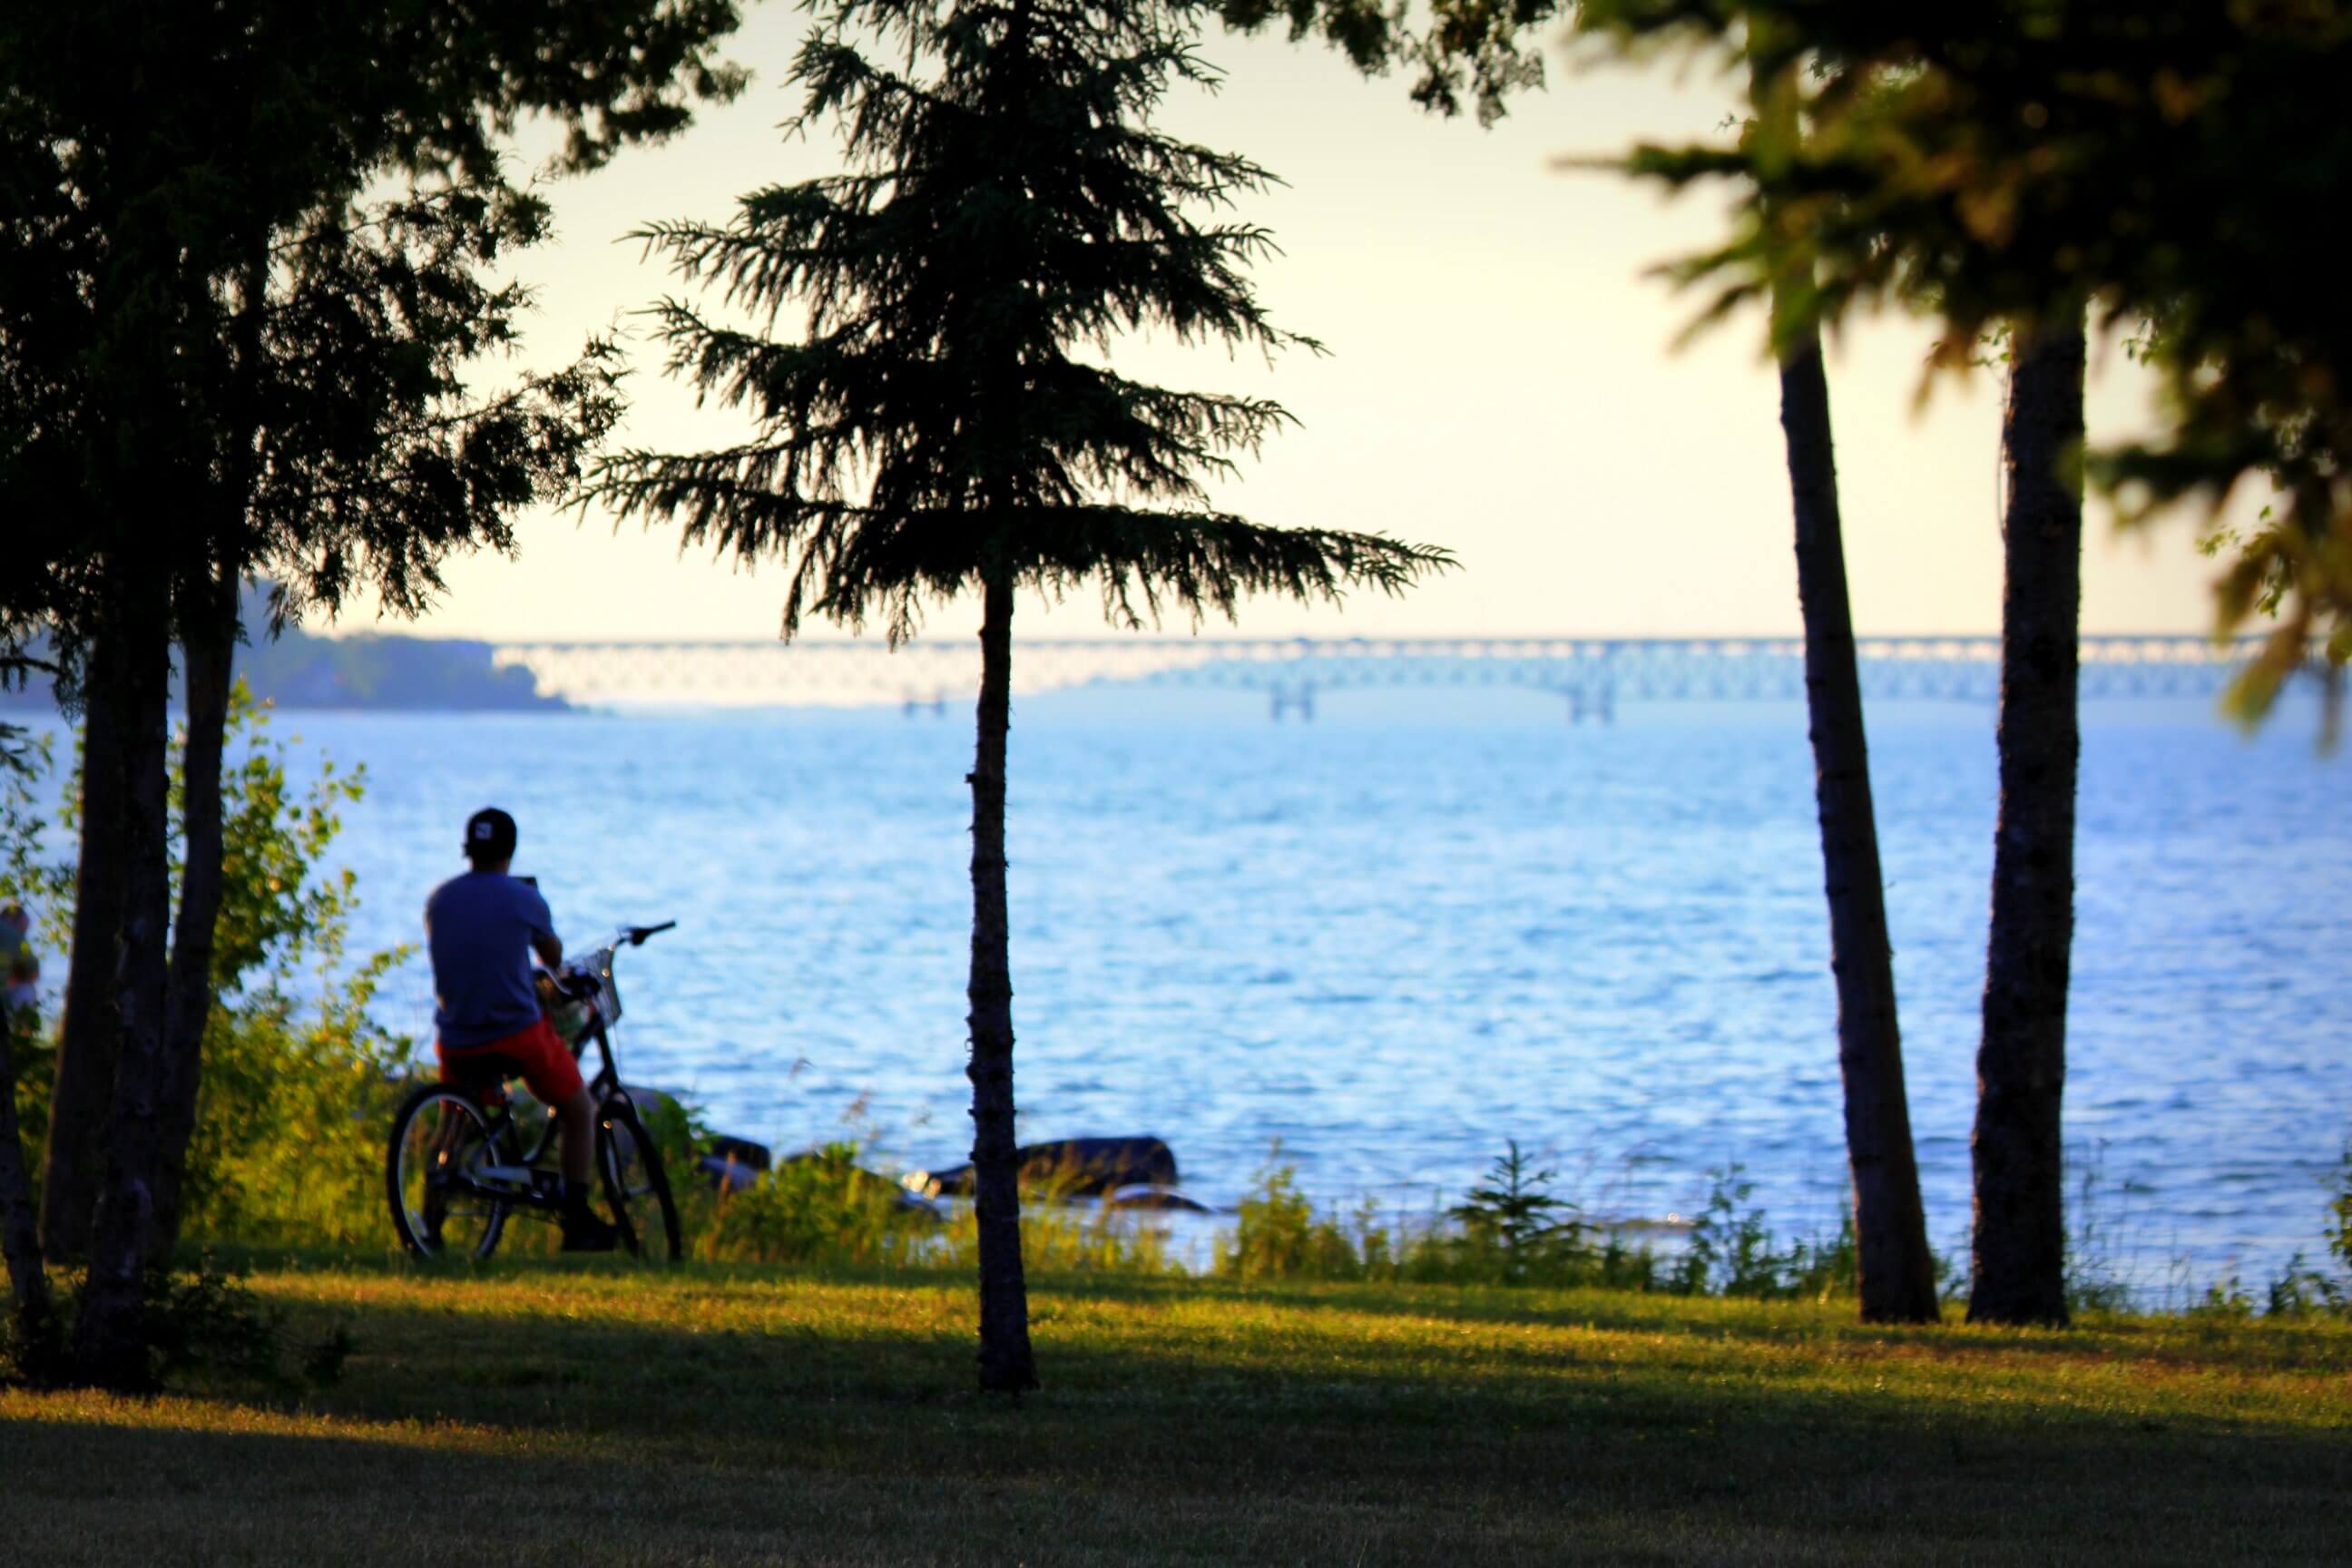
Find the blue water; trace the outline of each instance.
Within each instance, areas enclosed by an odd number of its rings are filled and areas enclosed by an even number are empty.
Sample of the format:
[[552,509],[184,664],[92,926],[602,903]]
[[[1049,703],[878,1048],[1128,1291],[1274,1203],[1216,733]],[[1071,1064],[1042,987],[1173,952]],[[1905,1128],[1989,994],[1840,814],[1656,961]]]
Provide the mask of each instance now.
[[[1796,706],[1654,706],[1578,729],[1536,697],[1328,700],[1317,723],[1276,725],[1246,696],[1094,692],[1024,699],[1015,713],[1009,832],[1022,1136],[1155,1131],[1175,1147],[1190,1191],[1230,1203],[1276,1142],[1311,1194],[1419,1211],[1466,1186],[1510,1136],[1543,1152],[1567,1193],[1601,1214],[1659,1218],[1703,1202],[1708,1169],[1737,1160],[1783,1233],[1834,1225],[1845,1191],[1833,1009],[1804,715]],[[950,1163],[967,1145],[963,986],[968,939],[969,719],[839,712],[793,715],[286,716],[278,725],[372,775],[339,847],[361,878],[360,944],[411,941],[426,891],[456,868],[463,817],[494,801],[520,819],[522,852],[574,944],[618,922],[678,919],[680,931],[624,959],[624,1063],[634,1080],[691,1089],[717,1126],[794,1148],[861,1126],[897,1164]],[[2352,1066],[2340,1019],[2352,963],[2352,821],[2342,810],[2347,765],[2315,756],[2309,713],[2288,713],[2250,742],[2203,711],[2116,704],[2086,712],[2065,1128],[2074,1152],[2096,1165],[2093,1209],[2142,1288],[2267,1275],[2297,1248],[2320,1251],[2327,1176],[2352,1126]],[[1934,1239],[1962,1255],[1996,774],[1989,710],[1924,705],[1874,713],[1874,755],[1914,1123]],[[385,994],[386,1020],[429,1033],[427,977],[413,964]]]

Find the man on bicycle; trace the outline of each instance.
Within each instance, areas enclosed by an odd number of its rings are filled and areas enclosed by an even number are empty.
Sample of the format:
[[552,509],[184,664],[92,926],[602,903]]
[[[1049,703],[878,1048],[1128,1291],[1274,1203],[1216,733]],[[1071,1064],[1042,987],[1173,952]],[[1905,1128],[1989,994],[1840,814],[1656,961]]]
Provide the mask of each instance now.
[[589,1173],[595,1112],[573,1058],[543,1014],[529,961],[534,951],[551,971],[563,955],[547,903],[531,882],[509,874],[519,835],[511,816],[491,806],[468,818],[464,847],[472,869],[440,885],[428,898],[425,917],[436,995],[436,1053],[444,1083],[496,1089],[507,1077],[521,1076],[535,1097],[560,1119],[563,1181],[562,1246],[564,1251],[610,1251],[616,1246],[617,1231],[590,1210]]

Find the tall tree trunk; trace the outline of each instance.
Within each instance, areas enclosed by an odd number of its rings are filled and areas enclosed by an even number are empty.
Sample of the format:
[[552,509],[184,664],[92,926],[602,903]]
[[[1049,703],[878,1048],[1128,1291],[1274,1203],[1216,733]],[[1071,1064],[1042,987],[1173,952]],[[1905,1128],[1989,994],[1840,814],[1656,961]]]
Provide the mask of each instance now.
[[91,1237],[89,1271],[76,1317],[73,1351],[77,1377],[106,1386],[136,1389],[151,1379],[143,1328],[145,1251],[154,1204],[163,1143],[162,1113],[170,1074],[164,1015],[169,907],[167,786],[170,592],[162,571],[127,564],[114,622],[106,628],[121,652],[119,721],[122,730],[121,828],[124,868],[121,965],[115,1000],[121,1031],[109,1122],[106,1162]]
[[1806,684],[1838,1007],[1838,1036],[1858,1259],[1861,1316],[1864,1321],[1935,1321],[1938,1317],[1934,1261],[1927,1236],[1908,1113],[1891,954],[1843,540],[1830,404],[1820,336],[1816,330],[1782,363],[1781,411],[1795,520],[1795,547],[1806,651]]
[[975,767],[969,779],[973,797],[973,921],[968,994],[974,1140],[972,1150],[980,1272],[980,1380],[982,1390],[1017,1392],[1039,1386],[1030,1339],[1021,1241],[1013,1061],[1013,1044],[1004,832],[1013,589],[1009,575],[992,575],[985,584]]
[[[1865,1321],[1935,1321],[1940,1317],[1909,1121],[1892,961],[1845,561],[1832,426],[1820,331],[1814,326],[1794,343],[1780,365],[1781,418],[1791,490],[1811,738],[1816,763],[1816,797],[1838,1006],[1838,1039],[1856,1243],[1861,1318]],[[1793,143],[1800,129],[1792,80],[1774,80],[1759,69],[1750,77],[1750,100],[1761,122]]]
[[23,1150],[16,1102],[13,1056],[13,1029],[0,1008],[0,1254],[4,1254],[13,1298],[13,1312],[20,1354],[20,1370],[30,1371],[22,1363],[41,1360],[54,1332],[55,1318],[38,1234],[37,1209]]
[[2073,857],[2079,739],[2077,700],[2082,494],[2077,461],[2084,427],[2085,335],[2078,321],[2017,342],[2002,436],[2010,495],[2004,522],[2003,645],[1999,727],[2000,793],[1982,1034],[1978,1061],[1979,1103],[1973,1136],[1974,1224],[1969,1321],[2063,1324],[2066,1321],[2061,1120],[2073,912]]
[[195,1123],[201,1076],[201,1046],[215,998],[213,966],[215,927],[222,897],[224,845],[222,755],[238,625],[239,576],[235,568],[221,568],[184,619],[183,636],[186,724],[183,794],[183,860],[179,908],[173,930],[165,1016],[167,1079],[163,1091],[158,1177],[146,1254],[158,1262],[169,1258],[178,1238],[185,1154]]
[[112,1096],[120,1025],[114,1000],[121,965],[121,925],[127,866],[121,806],[123,730],[118,651],[110,637],[100,636],[92,648],[86,672],[80,836],[74,920],[41,1183],[41,1238],[47,1256],[63,1261],[86,1258],[105,1151],[105,1121]]

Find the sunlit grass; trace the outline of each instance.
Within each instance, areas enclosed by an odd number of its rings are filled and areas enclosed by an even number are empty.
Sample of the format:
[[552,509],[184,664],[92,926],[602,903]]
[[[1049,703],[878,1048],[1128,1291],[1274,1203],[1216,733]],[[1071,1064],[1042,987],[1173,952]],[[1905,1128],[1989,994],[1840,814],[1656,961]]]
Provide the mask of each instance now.
[[0,1394],[0,1461],[23,1562],[206,1561],[794,1562],[1288,1562],[2331,1560],[2352,1549],[2337,1509],[2352,1468],[2352,1331],[2341,1323],[2105,1318],[2072,1332],[1863,1330],[1843,1306],[1431,1286],[1236,1286],[1180,1279],[1044,1276],[1034,1283],[1035,1331],[1046,1389],[1016,1405],[972,1393],[971,1294],[952,1276],[843,1278],[704,1265],[651,1277],[616,1266],[513,1263],[486,1268],[278,1268],[252,1280],[302,1345],[347,1326],[358,1346],[332,1387],[212,1387],[146,1403],[81,1394]]

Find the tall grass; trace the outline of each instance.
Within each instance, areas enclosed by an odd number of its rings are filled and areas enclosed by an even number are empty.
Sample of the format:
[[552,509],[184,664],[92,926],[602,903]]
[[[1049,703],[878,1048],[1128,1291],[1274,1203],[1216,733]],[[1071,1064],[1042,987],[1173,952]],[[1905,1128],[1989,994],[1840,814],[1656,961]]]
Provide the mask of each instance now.
[[1750,1200],[1754,1189],[1736,1164],[1710,1173],[1711,1198],[1672,1252],[1627,1238],[1549,1191],[1554,1173],[1536,1167],[1514,1140],[1462,1202],[1419,1221],[1385,1222],[1369,1201],[1344,1215],[1322,1215],[1298,1188],[1294,1168],[1271,1159],[1238,1207],[1234,1227],[1218,1245],[1214,1271],[1239,1280],[1304,1279],[1612,1289],[1768,1299],[1828,1299],[1853,1292],[1856,1256],[1850,1227],[1828,1238],[1782,1243]]

